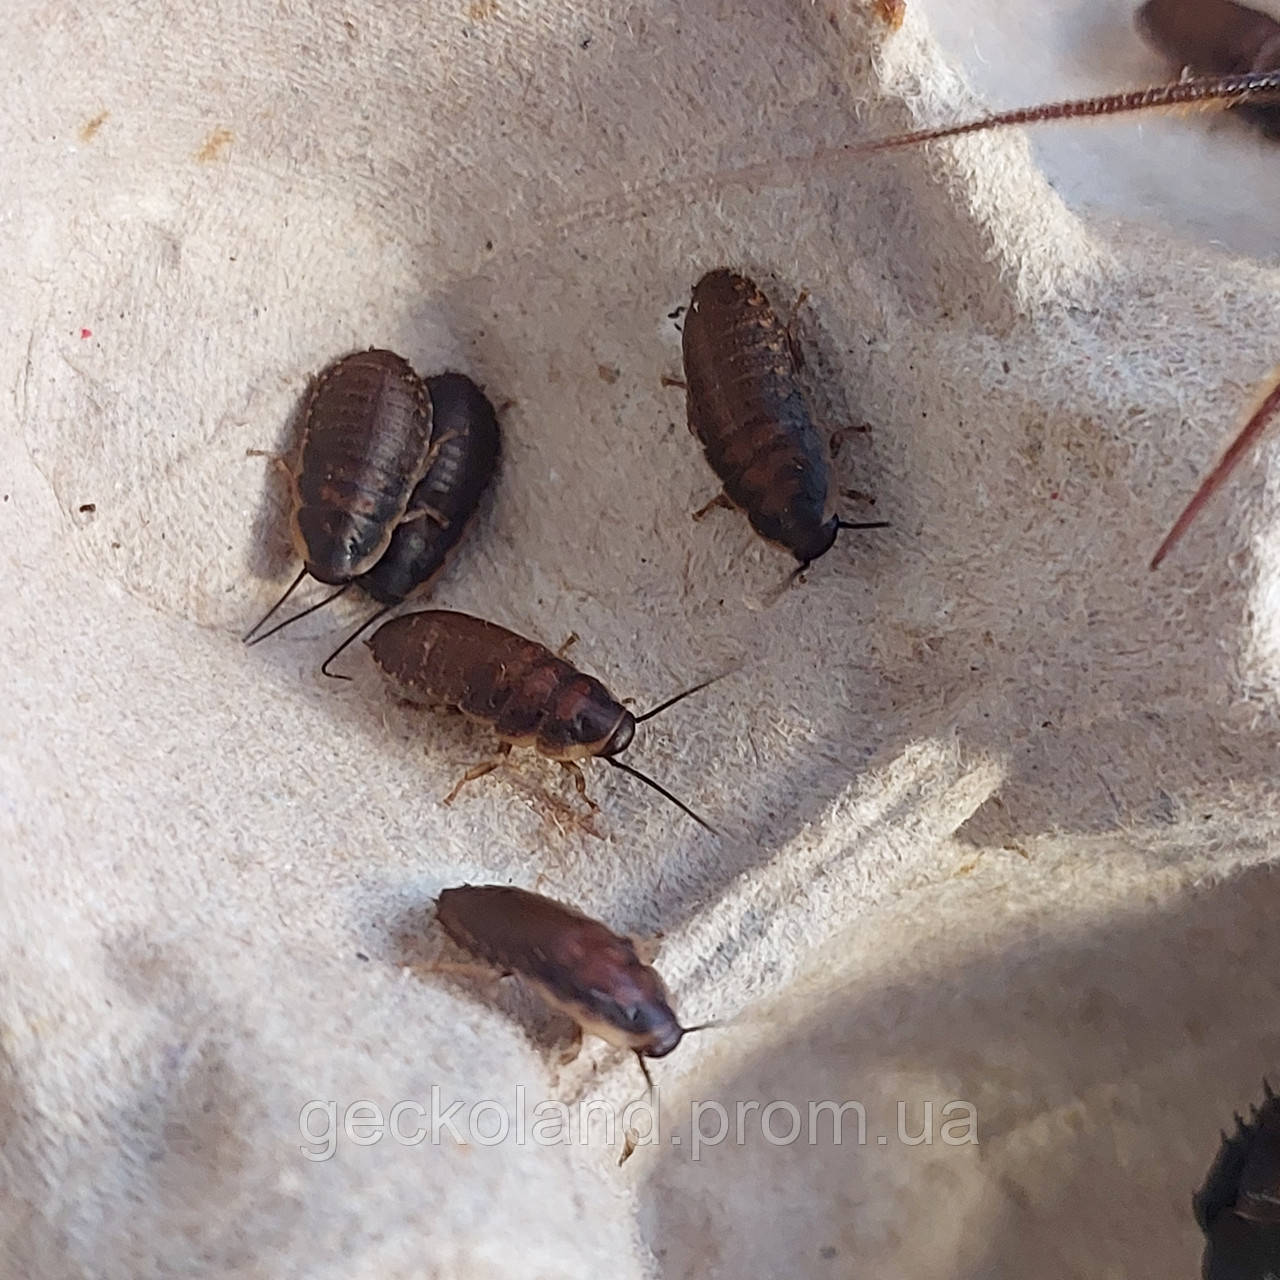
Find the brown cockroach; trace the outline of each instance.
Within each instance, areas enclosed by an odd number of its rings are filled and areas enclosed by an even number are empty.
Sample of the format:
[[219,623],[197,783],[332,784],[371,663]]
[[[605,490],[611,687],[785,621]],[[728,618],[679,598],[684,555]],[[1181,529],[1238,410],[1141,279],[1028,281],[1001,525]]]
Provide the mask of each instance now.
[[1202,1275],[1208,1280],[1263,1280],[1280,1272],[1280,1101],[1264,1079],[1264,1105],[1252,1108],[1248,1124],[1237,1114],[1235,1134],[1223,1133],[1220,1148],[1204,1184],[1193,1199],[1194,1214],[1206,1238]]
[[353,582],[382,606],[333,650],[320,669],[334,678],[349,679],[328,670],[332,661],[367,628],[393,608],[425,590],[444,568],[449,556],[469,526],[496,471],[500,454],[500,433],[495,409],[478,385],[462,373],[448,372],[427,378],[426,385],[432,407],[432,440],[428,467],[412,493],[408,510],[416,516],[396,525],[384,556]]
[[665,1057],[676,1048],[684,1036],[713,1024],[683,1027],[673,1009],[670,996],[658,972],[641,960],[634,942],[572,907],[545,896],[512,886],[464,886],[443,890],[437,901],[437,920],[453,942],[505,975],[515,974],[533,987],[547,1004],[572,1018],[579,1030],[634,1053],[649,1086],[653,1085],[644,1059]]
[[[1263,72],[1280,69],[1280,23],[1267,14],[1229,0],[1149,0],[1137,12],[1134,24],[1144,40],[1178,67],[1198,75]],[[1272,137],[1280,136],[1280,106],[1245,103],[1234,109]]]
[[[858,157],[982,132],[991,129],[1072,119],[1191,107],[1213,109],[1280,101],[1280,69],[1196,77],[1154,87],[997,112],[955,124],[922,129],[838,148],[839,154]],[[1280,408],[1280,371],[1273,372],[1263,384],[1256,405],[1244,425],[1192,497],[1150,561],[1150,568],[1155,569],[1185,532],[1204,505],[1260,436]]]
[[425,469],[431,446],[432,410],[427,390],[409,363],[391,351],[372,349],[340,358],[320,375],[304,409],[298,454],[289,474],[292,499],[291,530],[303,567],[289,588],[243,638],[247,641],[280,608],[306,576],[343,589],[377,563],[386,552],[396,526],[410,515],[410,498]]
[[[560,764],[573,774],[578,793],[586,798],[585,779],[577,761],[599,756],[654,789],[709,831],[715,828],[658,783],[615,757],[631,744],[636,725],[653,717],[713,682],[705,681],[665,701],[644,715],[634,716],[602,684],[544,646],[491,622],[458,612],[429,610],[402,615],[383,624],[365,641],[379,669],[401,696],[412,702],[453,709],[495,730],[503,755],[513,746],[532,747],[537,753]],[[450,803],[462,786],[497,768],[497,760],[471,768],[446,799]]]
[[723,485],[723,494],[697,515],[720,503],[742,509],[758,535],[790,551],[803,569],[831,548],[840,529],[887,528],[887,521],[851,523],[827,514],[829,453],[814,424],[799,380],[789,329],[754,282],[725,268],[708,272],[695,284],[682,338],[689,429],[700,441],[707,460]]

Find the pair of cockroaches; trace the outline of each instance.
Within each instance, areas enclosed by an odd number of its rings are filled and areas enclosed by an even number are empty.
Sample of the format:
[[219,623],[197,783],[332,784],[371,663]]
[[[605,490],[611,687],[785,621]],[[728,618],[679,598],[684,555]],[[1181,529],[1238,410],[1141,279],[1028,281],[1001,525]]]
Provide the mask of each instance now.
[[[305,419],[302,455],[294,475],[294,530],[306,573],[344,589],[357,581],[389,608],[434,577],[479,499],[497,456],[496,422],[485,401],[487,431],[472,432],[478,402],[467,400],[451,430],[438,434],[431,424],[435,390],[424,391],[401,360],[387,353],[370,353],[340,362],[318,386]],[[742,508],[759,535],[787,549],[803,567],[830,549],[840,529],[883,526],[848,523],[828,514],[828,457],[797,379],[790,332],[752,281],[725,269],[704,275],[695,288],[683,335],[688,420],[731,505]],[[594,754],[616,765],[638,722],[604,687],[534,641],[468,615],[433,611],[401,617],[383,625],[367,642],[378,665],[402,692],[414,700],[448,705],[492,726],[504,746],[527,745],[568,765]],[[684,1033],[660,979],[626,940],[572,908],[526,891],[500,886],[465,886],[440,895],[437,918],[452,939],[501,971],[520,974],[585,1029],[648,1058],[669,1054]],[[867,153],[1009,125],[1185,104],[1241,104],[1257,109],[1259,97],[1280,96],[1279,46],[1259,23],[1242,22],[1223,36],[1240,6],[1216,0],[1200,9],[1217,11],[1218,46],[1207,39],[1188,0],[1152,0],[1142,9],[1142,30],[1187,63],[1221,74],[1239,71],[1223,50],[1246,61],[1245,72],[1083,101],[1018,110],[847,149]],[[1280,402],[1274,391],[1190,505],[1156,556],[1157,563]],[[1186,46],[1197,41],[1209,52],[1193,57]]]

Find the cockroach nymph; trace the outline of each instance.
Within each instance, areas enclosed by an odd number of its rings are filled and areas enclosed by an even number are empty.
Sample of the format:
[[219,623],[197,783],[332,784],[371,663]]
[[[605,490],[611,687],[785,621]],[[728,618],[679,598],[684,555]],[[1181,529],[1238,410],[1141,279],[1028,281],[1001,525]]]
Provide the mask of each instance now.
[[713,1024],[682,1027],[660,974],[642,961],[633,942],[575,908],[515,886],[465,886],[443,890],[437,901],[437,920],[453,942],[505,975],[514,973],[534,988],[546,1003],[570,1017],[581,1031],[634,1053],[650,1088],[653,1084],[644,1059],[670,1055],[684,1036]]
[[[402,615],[383,624],[365,641],[379,669],[399,694],[411,702],[454,709],[494,729],[503,755],[513,746],[529,747],[573,772],[578,792],[585,797],[585,781],[577,761],[596,756],[639,779],[668,799],[707,830],[715,829],[657,782],[616,758],[631,742],[637,724],[654,717],[713,681],[705,681],[671,698],[642,716],[634,716],[600,683],[542,645],[494,623],[461,613],[429,610]],[[463,785],[497,768],[497,760],[471,768],[446,799],[450,802]]]
[[701,443],[707,461],[724,486],[719,502],[743,510],[757,534],[789,551],[803,568],[829,550],[841,529],[887,528],[886,521],[852,523],[828,514],[829,452],[816,428],[798,378],[789,330],[754,281],[724,268],[704,274],[694,288],[682,338],[689,429]]
[[426,384],[432,406],[433,426],[428,467],[410,496],[409,517],[396,526],[384,555],[354,582],[382,606],[355,630],[325,659],[320,671],[337,679],[350,679],[328,670],[333,660],[367,628],[392,609],[425,590],[440,573],[480,507],[481,500],[496,471],[500,454],[500,433],[495,409],[478,385],[460,372],[448,372],[428,378]]
[[1263,1106],[1252,1108],[1248,1124],[1237,1114],[1235,1133],[1222,1135],[1222,1142],[1206,1180],[1193,1199],[1195,1217],[1206,1237],[1202,1274],[1205,1280],[1265,1280],[1280,1274],[1280,1101],[1265,1080]]
[[432,409],[426,389],[409,363],[391,351],[373,349],[343,357],[319,375],[302,417],[301,437],[295,464],[289,472],[292,499],[291,530],[303,567],[288,589],[244,637],[246,643],[281,606],[307,575],[342,590],[377,563],[386,552],[396,526],[409,515],[410,497],[426,466],[431,445]]
[[[1229,0],[1149,0],[1136,12],[1135,25],[1142,38],[1181,70],[1185,69],[1197,75],[1232,74],[1280,70],[1280,23],[1267,14]],[[1280,137],[1280,105],[1243,103],[1233,108],[1270,137]]]

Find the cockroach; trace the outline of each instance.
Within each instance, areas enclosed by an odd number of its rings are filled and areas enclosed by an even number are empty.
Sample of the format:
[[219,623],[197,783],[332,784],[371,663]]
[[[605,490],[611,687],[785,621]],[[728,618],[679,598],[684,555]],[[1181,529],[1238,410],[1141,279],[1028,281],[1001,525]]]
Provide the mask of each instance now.
[[[1134,24],[1144,40],[1179,68],[1199,75],[1274,71],[1280,68],[1280,23],[1267,14],[1229,0],[1149,0],[1137,12]],[[1268,136],[1280,137],[1280,105],[1254,105],[1245,103],[1235,108],[1240,115],[1262,129]]]
[[411,496],[408,511],[413,515],[396,525],[385,553],[372,567],[353,581],[382,606],[339,645],[321,666],[322,673],[346,680],[350,678],[329,672],[331,662],[369,626],[414,595],[424,591],[445,567],[448,557],[469,526],[496,471],[500,453],[500,433],[495,409],[478,385],[462,373],[448,372],[428,378],[426,385],[432,407],[433,425],[429,464]]
[[716,504],[741,508],[759,536],[788,550],[800,564],[798,573],[829,550],[841,529],[887,528],[887,521],[851,523],[827,514],[829,453],[813,422],[807,401],[797,377],[796,354],[788,329],[754,281],[726,269],[716,269],[703,276],[695,285],[682,336],[689,427],[700,443],[709,464],[723,485],[723,494],[698,513],[698,518]]
[[[713,682],[705,681],[665,701],[644,715],[634,716],[602,684],[544,646],[492,622],[458,612],[429,610],[405,614],[384,623],[365,641],[377,666],[399,694],[411,702],[455,709],[470,719],[491,726],[500,741],[499,753],[505,755],[512,746],[528,747],[572,772],[579,795],[586,797],[585,779],[577,761],[597,756],[648,785],[709,831],[713,827],[658,783],[616,757],[631,744],[636,727]],[[449,804],[463,786],[497,768],[497,760],[472,767],[445,800]]]
[[1248,1124],[1237,1114],[1235,1134],[1223,1134],[1219,1150],[1203,1186],[1192,1199],[1195,1216],[1206,1238],[1202,1275],[1208,1280],[1266,1280],[1280,1274],[1280,1101],[1265,1080],[1263,1106],[1252,1108]]
[[[997,128],[1183,107],[1221,108],[1280,102],[1280,69],[1200,76],[1154,87],[997,112],[955,124],[922,129],[837,148],[839,155],[858,157],[968,135]],[[1263,433],[1280,408],[1280,369],[1264,382],[1255,407],[1220,459],[1194,494],[1150,561],[1150,569],[1156,569],[1209,499]],[[1274,51],[1269,38],[1261,43],[1253,56],[1270,58]],[[1183,5],[1156,6],[1160,21],[1170,21],[1169,14]],[[825,152],[813,159],[821,159],[833,153]]]
[[407,361],[388,350],[373,349],[343,357],[320,374],[303,413],[300,444],[295,465],[289,472],[292,501],[291,526],[295,547],[304,565],[290,587],[245,636],[245,642],[280,608],[306,576],[344,590],[383,557],[399,522],[417,514],[409,512],[410,498],[425,469],[431,445],[432,407],[426,388]]
[[572,1018],[579,1030],[634,1053],[648,1084],[652,1085],[645,1058],[664,1058],[676,1048],[684,1036],[712,1025],[682,1027],[661,976],[640,958],[635,943],[573,907],[521,888],[494,885],[464,886],[443,890],[437,901],[437,921],[455,943],[505,975],[516,975],[533,987],[547,1004]]

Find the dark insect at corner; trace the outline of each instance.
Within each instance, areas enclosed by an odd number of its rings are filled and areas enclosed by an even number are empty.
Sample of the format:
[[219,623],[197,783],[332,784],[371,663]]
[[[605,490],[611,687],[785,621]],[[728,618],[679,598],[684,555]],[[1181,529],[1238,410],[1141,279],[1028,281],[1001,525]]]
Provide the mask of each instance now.
[[1248,1124],[1237,1114],[1234,1134],[1223,1134],[1221,1146],[1203,1185],[1193,1198],[1195,1217],[1206,1237],[1202,1274],[1205,1280],[1264,1280],[1280,1274],[1280,1101],[1265,1081],[1263,1106],[1252,1108]]
[[660,974],[642,961],[633,942],[569,905],[513,886],[465,886],[444,890],[437,900],[437,920],[453,942],[505,975],[514,974],[533,987],[547,1004],[571,1018],[580,1030],[634,1053],[649,1086],[653,1085],[644,1059],[665,1057],[676,1048],[684,1036],[713,1024],[682,1027]]
[[[458,612],[426,610],[402,615],[383,624],[365,641],[380,671],[399,695],[412,702],[458,710],[472,720],[489,726],[500,740],[499,755],[505,755],[512,746],[529,747],[573,773],[578,792],[586,799],[586,785],[578,760],[599,757],[655,790],[710,832],[715,829],[657,782],[615,757],[631,744],[636,725],[657,715],[713,682],[705,681],[665,701],[642,716],[633,716],[602,684],[544,646],[491,622]],[[471,768],[445,800],[450,803],[462,787],[498,767],[497,759]]]
[[[1280,70],[1280,23],[1269,15],[1229,0],[1149,0],[1137,12],[1134,24],[1144,40],[1173,64],[1176,71],[1187,70],[1196,75],[1238,74]],[[1280,138],[1280,104],[1256,104],[1245,101],[1231,108],[1270,137]]]
[[[246,643],[280,607],[307,575],[343,591],[384,556],[397,524],[408,516],[411,494],[425,469],[431,445],[432,409],[426,389],[409,363],[391,351],[372,349],[340,358],[320,375],[304,409],[297,460],[289,472],[292,501],[291,524],[294,546],[304,565],[290,587],[244,637]],[[288,619],[287,625],[312,609]]]
[[354,582],[382,606],[339,645],[321,666],[322,673],[345,680],[328,669],[333,660],[367,628],[393,608],[426,590],[439,574],[479,510],[482,498],[497,470],[500,454],[500,433],[495,409],[478,385],[462,373],[448,372],[427,378],[426,385],[432,407],[433,422],[430,455],[426,471],[412,492],[408,508],[411,515],[396,526],[385,554]]
[[723,485],[723,495],[698,513],[699,517],[716,504],[741,508],[759,536],[788,550],[803,568],[830,550],[840,529],[887,528],[887,521],[852,523],[828,514],[829,450],[817,431],[796,373],[796,361],[788,329],[754,281],[724,268],[704,274],[694,288],[682,338],[689,429],[701,443],[707,461]]

